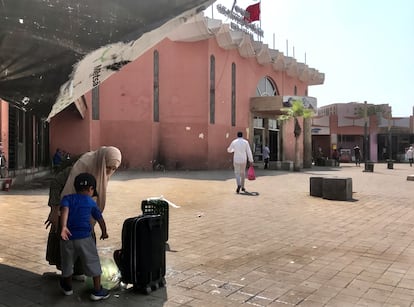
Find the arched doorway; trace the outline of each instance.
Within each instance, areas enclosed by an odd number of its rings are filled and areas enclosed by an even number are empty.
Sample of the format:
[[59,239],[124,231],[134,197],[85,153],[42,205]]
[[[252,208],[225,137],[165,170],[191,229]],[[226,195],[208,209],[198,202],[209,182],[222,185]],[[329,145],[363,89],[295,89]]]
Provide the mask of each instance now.
[[[268,145],[270,152],[270,161],[277,161],[279,156],[279,125],[278,121],[276,117],[272,118],[258,116],[254,116],[253,121],[253,148],[254,158],[256,162],[263,161],[263,149],[265,145]],[[259,80],[256,89],[256,97],[271,96],[278,96],[279,94],[276,84],[271,78],[266,76]]]

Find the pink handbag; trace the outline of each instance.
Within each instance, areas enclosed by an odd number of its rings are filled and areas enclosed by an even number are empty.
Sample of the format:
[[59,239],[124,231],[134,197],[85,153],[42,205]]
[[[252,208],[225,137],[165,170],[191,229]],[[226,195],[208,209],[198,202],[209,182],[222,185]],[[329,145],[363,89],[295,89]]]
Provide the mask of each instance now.
[[254,169],[253,165],[250,165],[249,170],[248,168],[247,176],[248,180],[255,180],[256,178]]

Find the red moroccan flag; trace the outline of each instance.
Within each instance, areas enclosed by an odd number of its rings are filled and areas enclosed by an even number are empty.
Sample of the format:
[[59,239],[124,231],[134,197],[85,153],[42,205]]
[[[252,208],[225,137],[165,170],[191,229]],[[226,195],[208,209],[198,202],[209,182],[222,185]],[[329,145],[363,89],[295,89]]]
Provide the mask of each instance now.
[[260,20],[260,2],[257,3],[252,5],[251,5],[246,8],[246,12],[250,13],[248,17],[247,15],[244,19],[249,23],[253,22],[254,21]]

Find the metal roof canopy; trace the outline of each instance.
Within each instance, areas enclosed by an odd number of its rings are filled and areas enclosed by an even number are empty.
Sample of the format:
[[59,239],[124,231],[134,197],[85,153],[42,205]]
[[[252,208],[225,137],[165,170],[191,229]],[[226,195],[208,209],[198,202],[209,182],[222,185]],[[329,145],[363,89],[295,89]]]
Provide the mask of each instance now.
[[[28,111],[44,116],[48,115],[53,104],[60,98],[71,103],[134,58],[150,48],[167,35],[170,30],[214,2],[214,0],[182,0],[178,1],[160,0],[143,1],[138,0],[0,0],[0,97],[5,100]],[[102,51],[89,59],[89,66],[82,66],[82,62],[99,47]],[[107,74],[97,81],[93,67],[99,67],[101,75]],[[92,67],[92,71],[80,71],[86,67]],[[155,32],[147,37],[143,34]],[[74,79],[78,68],[78,79]],[[116,48],[107,47],[115,44]],[[76,88],[81,83],[85,84]]]

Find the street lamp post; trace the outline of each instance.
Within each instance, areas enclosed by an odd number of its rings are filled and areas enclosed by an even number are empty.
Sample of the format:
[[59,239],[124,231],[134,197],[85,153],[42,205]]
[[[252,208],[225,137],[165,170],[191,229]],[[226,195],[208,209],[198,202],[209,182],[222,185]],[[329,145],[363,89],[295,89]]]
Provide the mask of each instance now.
[[370,163],[370,158],[368,146],[369,146],[368,126],[368,118],[367,105],[367,101],[364,101],[364,136],[363,149],[365,172],[373,172],[374,165],[371,161]]
[[391,129],[391,125],[392,115],[390,110],[388,118],[388,140],[389,156],[387,166],[388,169],[393,169],[392,149],[392,140]]

